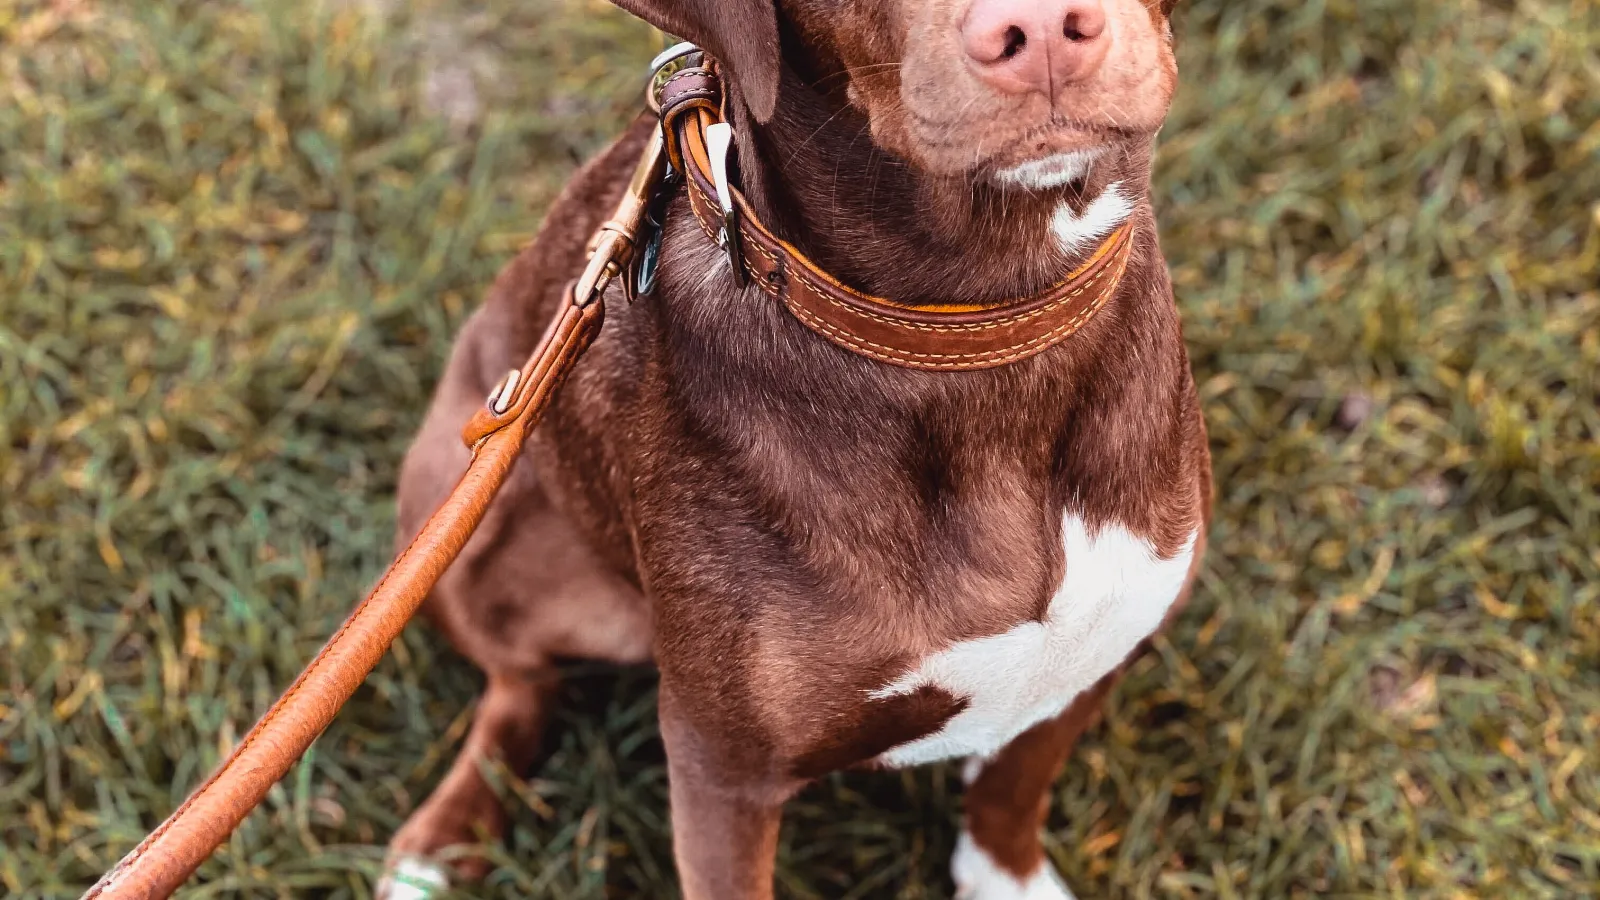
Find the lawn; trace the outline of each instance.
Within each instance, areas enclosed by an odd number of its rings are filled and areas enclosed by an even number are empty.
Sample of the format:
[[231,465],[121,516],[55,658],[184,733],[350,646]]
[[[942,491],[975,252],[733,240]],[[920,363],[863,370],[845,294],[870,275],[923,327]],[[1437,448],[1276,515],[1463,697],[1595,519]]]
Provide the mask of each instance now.
[[[1600,1],[1594,0],[1184,0],[1177,19],[1183,86],[1159,155],[1156,199],[1215,453],[1217,514],[1202,586],[1179,626],[1135,669],[1059,783],[1046,846],[1082,898],[1529,897],[1600,896]],[[596,0],[0,0],[0,896],[74,897],[177,804],[318,648],[390,555],[395,471],[458,327],[568,175],[635,108],[641,69],[660,38]],[[412,627],[326,735],[192,883],[184,896],[367,897],[387,838],[442,774],[464,732],[480,676],[425,627]],[[480,897],[571,898],[675,896],[651,673],[575,665],[545,765],[533,780],[499,779],[516,824]],[[791,805],[779,860],[781,897],[945,898],[961,793],[954,767],[827,778]]]

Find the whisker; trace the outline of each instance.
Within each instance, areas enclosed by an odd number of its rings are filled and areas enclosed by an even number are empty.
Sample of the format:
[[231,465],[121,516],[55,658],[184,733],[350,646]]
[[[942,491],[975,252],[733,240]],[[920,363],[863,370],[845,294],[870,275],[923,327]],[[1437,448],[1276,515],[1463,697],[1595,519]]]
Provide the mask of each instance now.
[[847,67],[841,71],[824,76],[808,86],[814,88],[821,87],[831,80],[842,77],[863,78],[880,76],[891,74],[899,69],[900,63],[880,63],[854,67]]
[[831,124],[837,118],[850,110],[850,106],[843,106],[829,117],[803,141],[798,145],[785,162],[786,166],[792,163],[812,140]]

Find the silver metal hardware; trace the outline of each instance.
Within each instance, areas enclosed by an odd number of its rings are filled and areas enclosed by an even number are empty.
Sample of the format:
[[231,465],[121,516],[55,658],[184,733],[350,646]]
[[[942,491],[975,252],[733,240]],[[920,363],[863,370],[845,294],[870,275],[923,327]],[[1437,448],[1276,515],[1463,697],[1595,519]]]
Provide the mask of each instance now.
[[694,53],[701,52],[701,48],[691,42],[684,41],[667,48],[653,58],[649,65],[649,69],[653,73],[658,72],[670,63],[684,56]]
[[496,389],[491,392],[488,405],[492,412],[497,415],[503,414],[509,409],[520,379],[520,369],[511,369]]
[[725,122],[718,122],[705,128],[706,143],[712,169],[712,177],[724,223],[718,240],[726,253],[737,284],[742,287],[747,283],[747,274],[744,266],[737,211],[729,179],[728,166],[733,139],[733,128]]
[[687,67],[699,63],[700,59],[694,57],[703,54],[702,48],[690,42],[682,42],[664,50],[654,58],[650,65],[651,76],[648,81],[646,93],[646,102],[649,109],[659,114],[660,108],[661,92],[665,84],[673,75]]

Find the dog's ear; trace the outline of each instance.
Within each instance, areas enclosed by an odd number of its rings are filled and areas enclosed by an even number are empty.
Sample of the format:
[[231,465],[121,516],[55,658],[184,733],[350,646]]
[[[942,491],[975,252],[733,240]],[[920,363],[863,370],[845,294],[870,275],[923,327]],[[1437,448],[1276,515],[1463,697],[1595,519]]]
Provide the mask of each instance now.
[[775,0],[612,0],[619,6],[666,32],[696,43],[729,69],[740,93],[758,121],[769,122],[776,108],[779,77],[779,46]]

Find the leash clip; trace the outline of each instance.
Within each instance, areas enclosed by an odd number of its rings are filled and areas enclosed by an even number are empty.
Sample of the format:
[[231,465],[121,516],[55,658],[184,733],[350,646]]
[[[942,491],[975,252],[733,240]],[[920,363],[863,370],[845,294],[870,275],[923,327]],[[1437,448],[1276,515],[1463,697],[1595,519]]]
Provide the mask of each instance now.
[[733,128],[725,122],[718,122],[705,128],[705,137],[711,165],[713,181],[722,215],[722,228],[717,240],[725,251],[737,285],[743,288],[748,282],[743,258],[737,208],[733,199],[728,172],[729,155],[732,146]]
[[[582,309],[600,299],[608,286],[619,277],[631,280],[641,228],[646,225],[650,208],[662,185],[669,167],[661,131],[658,127],[651,136],[612,217],[603,223],[591,238],[587,248],[590,254],[584,270],[572,287],[571,302]],[[624,289],[631,299],[631,291]]]

